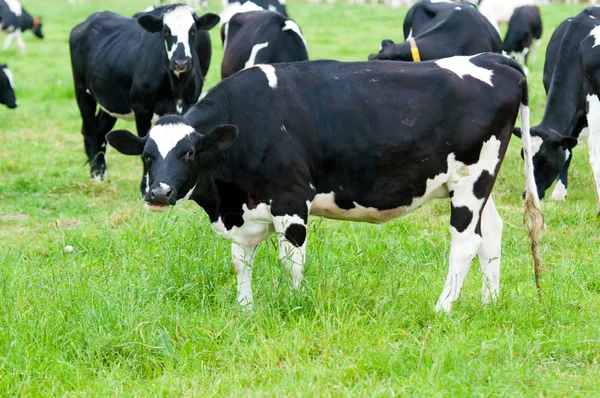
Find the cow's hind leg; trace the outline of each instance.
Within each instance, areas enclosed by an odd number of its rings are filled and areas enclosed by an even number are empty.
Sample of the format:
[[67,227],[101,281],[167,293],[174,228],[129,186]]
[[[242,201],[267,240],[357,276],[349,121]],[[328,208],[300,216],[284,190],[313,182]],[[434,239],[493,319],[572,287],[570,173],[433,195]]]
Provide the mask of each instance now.
[[483,282],[482,293],[482,299],[483,303],[487,303],[492,299],[496,299],[499,293],[500,281],[501,243],[502,236],[503,223],[495,207],[491,194],[482,212],[481,221],[482,242],[478,252],[482,273]]
[[97,128],[96,139],[96,146],[99,150],[96,156],[96,166],[102,180],[107,179],[108,175],[106,164],[106,147],[107,145],[106,136],[114,126],[117,120],[102,110],[99,111],[96,117]]
[[16,36],[16,31],[12,31],[14,32],[8,33],[3,45],[3,50],[7,50],[10,46],[13,40]]
[[[96,115],[97,104],[93,97],[88,93],[84,82],[76,80],[75,87],[75,91],[76,97],[83,123],[82,129],[82,133],[84,137],[84,145],[90,167],[90,177],[93,182],[102,182],[105,167],[103,154],[99,155],[102,150],[98,144],[98,127]],[[98,162],[99,158],[102,161]]]
[[277,205],[273,205],[271,210],[273,218],[273,226],[275,231],[278,235],[279,249],[279,258],[284,268],[288,272],[292,287],[297,290],[303,278],[303,272],[305,260],[307,237],[307,219],[309,211],[308,206],[299,206],[298,211],[278,211]]

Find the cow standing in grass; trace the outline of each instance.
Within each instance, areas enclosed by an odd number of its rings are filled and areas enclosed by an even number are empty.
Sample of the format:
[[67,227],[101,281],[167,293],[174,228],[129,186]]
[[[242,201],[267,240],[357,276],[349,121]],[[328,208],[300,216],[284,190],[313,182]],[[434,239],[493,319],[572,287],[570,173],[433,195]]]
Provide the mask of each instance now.
[[33,34],[40,39],[44,38],[42,31],[42,22],[40,18],[35,18],[25,10],[19,0],[0,0],[0,16],[2,20],[0,23],[1,30],[8,34],[3,46],[4,51],[9,48],[13,40],[15,39],[22,54],[26,52],[25,45],[21,34],[27,30],[32,30]]
[[419,61],[437,59],[458,55],[472,55],[484,52],[502,52],[502,41],[498,33],[485,17],[478,12],[475,6],[468,3],[460,4],[450,2],[440,3],[428,0],[418,3],[410,10],[405,21],[404,30],[407,40],[406,42],[397,44],[390,40],[382,41],[379,53],[370,55],[369,60]]
[[[600,25],[600,7],[589,7],[573,18],[570,18],[561,23],[552,36],[548,46],[544,71],[544,86],[548,95],[544,116],[539,125],[531,127],[533,158],[537,188],[540,198],[544,198],[546,190],[557,180],[555,187],[551,195],[551,200],[562,201],[567,200],[568,172],[572,157],[572,149],[577,145],[579,136],[588,123],[586,117],[586,98],[584,93],[579,54],[579,48],[581,43],[595,26]],[[520,130],[515,129],[515,134],[520,136]]]
[[221,73],[223,79],[241,70],[259,64],[267,64],[308,60],[308,54],[304,37],[298,25],[292,20],[279,13],[261,10],[235,14],[229,21],[222,25],[221,32],[224,51]]
[[253,66],[227,78],[208,92],[207,96],[183,116],[163,116],[143,139],[122,129],[108,134],[109,143],[124,154],[144,157],[149,173],[149,190],[145,197],[149,210],[163,210],[183,199],[193,199],[207,212],[214,230],[232,240],[233,265],[237,274],[239,301],[243,306],[252,306],[252,265],[257,246],[269,233],[278,233],[280,257],[295,289],[302,281],[307,242],[307,222],[310,214],[335,219],[381,223],[404,215],[437,198],[451,198],[451,241],[449,272],[436,308],[447,312],[458,296],[474,256],[478,253],[483,273],[483,302],[487,302],[499,293],[502,223],[490,195],[507,148],[517,116],[521,108],[526,165],[526,209],[537,266],[537,234],[543,223],[533,175],[529,144],[527,83],[518,62],[502,55],[489,53],[470,57],[462,56],[421,63],[378,62],[344,63],[329,61],[305,62]]
[[[135,19],[108,12],[93,13],[85,22],[73,28],[70,37],[71,57],[77,102],[82,116],[85,148],[91,168],[91,178],[96,181],[104,180],[106,171],[105,153],[106,149],[106,135],[113,127],[117,118],[135,121],[138,135],[145,136],[150,128],[153,116],[171,113],[183,113],[197,101],[202,91],[204,78],[202,74],[200,61],[193,44],[198,31],[207,31],[218,23],[219,17],[213,13],[198,17],[189,6],[175,5],[166,7],[159,17],[146,13]],[[142,193],[146,193],[146,171],[145,166],[141,186]]]
[[508,54],[515,53],[515,58],[523,65],[527,74],[528,71],[527,66],[527,62],[530,56],[535,60],[537,49],[541,42],[542,28],[542,22],[538,6],[523,6],[516,9],[510,19],[507,32],[504,41],[504,49]]

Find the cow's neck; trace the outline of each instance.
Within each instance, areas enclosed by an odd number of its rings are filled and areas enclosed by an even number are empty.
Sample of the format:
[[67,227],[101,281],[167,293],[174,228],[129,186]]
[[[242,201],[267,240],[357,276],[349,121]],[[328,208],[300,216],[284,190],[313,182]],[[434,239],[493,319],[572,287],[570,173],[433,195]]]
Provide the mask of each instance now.
[[20,19],[21,30],[24,31],[30,29],[32,29],[34,25],[34,18],[28,13],[23,9]]
[[[584,101],[581,77],[581,73],[573,73],[573,69],[567,71],[558,69],[559,65],[557,64],[548,95],[548,98],[543,118],[539,125],[553,130],[562,135],[571,136],[574,131],[574,127],[577,123],[578,119],[584,115]],[[579,62],[577,62],[577,71],[579,68]]]
[[192,70],[189,72],[178,76],[173,72],[169,70],[168,74],[169,82],[173,95],[178,113],[183,113],[185,108],[193,103],[198,99],[201,74],[200,66],[196,60],[197,57],[194,57],[194,64]]

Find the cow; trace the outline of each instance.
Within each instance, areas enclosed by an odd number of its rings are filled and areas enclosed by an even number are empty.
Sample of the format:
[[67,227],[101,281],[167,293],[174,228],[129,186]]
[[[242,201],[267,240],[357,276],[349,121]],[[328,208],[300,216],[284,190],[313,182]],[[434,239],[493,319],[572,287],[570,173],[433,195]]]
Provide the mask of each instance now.
[[[208,0],[186,0],[186,4],[194,8],[206,8],[208,5]],[[177,3],[179,2],[175,0],[155,0],[155,6],[160,6],[163,4],[168,2],[172,4]]]
[[[449,7],[447,5],[428,1],[420,3],[426,10],[430,8],[435,11],[435,16],[427,22],[416,25],[417,19],[412,20],[413,32],[408,32],[408,41],[396,45],[392,40],[383,40],[378,54],[371,54],[368,59],[373,60],[420,61],[444,58],[456,55],[472,55],[484,52],[502,52],[502,41],[498,33],[489,22],[478,11],[475,7],[470,4],[459,5],[453,4]],[[439,9],[444,6],[445,10]]]
[[0,103],[6,106],[11,109],[17,108],[17,103],[14,91],[14,79],[12,73],[6,64],[0,64]]
[[542,28],[542,22],[538,6],[523,6],[516,8],[509,21],[508,28],[503,45],[506,52],[510,54],[515,52],[515,57],[524,67],[525,72],[528,73],[527,63],[530,54],[535,61],[536,50],[541,42]]
[[287,11],[285,5],[287,0],[240,0],[236,1],[222,0],[223,10],[220,14],[222,24],[224,24],[230,20],[232,16],[238,13],[242,13],[252,11],[266,10],[280,13],[286,17],[288,17]]
[[499,33],[499,23],[508,23],[516,8],[528,5],[535,5],[536,0],[479,0],[479,10],[490,22],[496,29]]
[[[539,125],[531,127],[533,158],[537,188],[540,199],[544,199],[546,190],[558,179],[551,196],[553,201],[565,201],[568,193],[568,170],[572,157],[572,149],[577,145],[579,136],[588,123],[586,117],[586,99],[584,94],[579,53],[579,47],[582,41],[596,25],[600,25],[600,7],[589,7],[576,16],[561,23],[549,42],[544,70],[544,84],[548,96],[544,115]],[[516,128],[514,134],[520,137],[520,130]]]
[[[108,143],[125,155],[143,156],[148,167],[150,188],[144,198],[149,210],[162,211],[184,199],[193,200],[205,210],[215,231],[232,240],[233,263],[238,283],[238,301],[245,306],[252,306],[251,274],[256,247],[271,232],[279,237],[279,255],[286,270],[290,272],[292,287],[297,288],[303,277],[308,215],[378,224],[405,215],[435,198],[451,198],[451,242],[449,271],[436,309],[449,312],[453,301],[457,299],[473,258],[478,253],[484,276],[482,296],[485,303],[498,295],[502,224],[490,195],[520,108],[526,160],[526,216],[535,253],[535,263],[540,265],[536,238],[544,222],[535,188],[529,146],[527,81],[517,61],[500,54],[487,53],[475,56],[460,56],[422,63],[309,61],[250,67],[223,80],[183,116],[163,116],[144,138],[121,129],[109,132]],[[435,87],[434,93],[422,87]]]
[[[205,30],[198,30],[195,35],[194,46],[199,60],[202,76],[206,77],[209,69],[212,55],[212,46],[209,33]],[[157,18],[161,18],[165,11],[169,9],[169,6],[155,7],[151,6],[142,12],[139,12],[133,15],[133,18],[139,18],[143,13],[148,13]]]
[[403,22],[403,31],[405,40],[406,40],[423,32],[433,26],[431,22],[438,14],[448,12],[454,9],[458,6],[463,7],[470,7],[476,9],[475,5],[468,2],[458,2],[447,0],[422,0],[415,3],[408,11]]
[[42,22],[40,18],[31,16],[23,7],[19,0],[0,0],[0,15],[2,18],[0,25],[2,31],[8,33],[3,46],[4,51],[9,48],[13,40],[16,40],[18,47],[23,55],[26,51],[25,44],[22,37],[22,33],[27,30],[31,29],[34,35],[41,39],[45,38],[42,32]]
[[[171,113],[183,113],[199,99],[203,85],[203,76],[201,72],[199,58],[194,45],[190,45],[199,31],[207,31],[219,23],[219,16],[209,13],[199,17],[186,5],[170,5],[165,8],[159,18],[147,12],[136,19],[126,17],[106,11],[92,14],[86,21],[74,27],[69,38],[76,97],[83,122],[82,132],[92,180],[98,183],[105,178],[106,170],[105,154],[106,146],[106,135],[113,127],[117,118],[135,121],[138,134],[144,137],[150,128],[153,116]],[[145,169],[141,185],[142,195],[146,191]]]
[[226,78],[241,70],[255,65],[308,60],[306,42],[298,25],[292,20],[279,13],[263,10],[235,14],[229,21],[222,25],[221,30],[224,52],[221,70],[221,78]]
[[582,72],[584,93],[587,105],[587,112],[586,117],[589,127],[589,136],[588,140],[589,154],[589,161],[593,172],[597,195],[596,215],[600,217],[600,47],[597,46],[600,41],[600,26],[595,26],[588,35],[581,43],[579,50]]

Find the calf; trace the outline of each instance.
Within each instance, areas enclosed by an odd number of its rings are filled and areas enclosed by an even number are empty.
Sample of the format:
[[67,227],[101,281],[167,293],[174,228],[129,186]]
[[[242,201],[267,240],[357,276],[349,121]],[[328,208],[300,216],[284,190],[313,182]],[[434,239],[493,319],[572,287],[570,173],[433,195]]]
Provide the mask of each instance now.
[[222,24],[224,24],[230,20],[232,16],[238,13],[242,13],[252,11],[266,10],[280,13],[286,17],[288,16],[287,11],[285,6],[286,2],[285,0],[240,0],[236,1],[222,0],[223,10],[220,15]]
[[589,125],[589,135],[588,144],[589,148],[590,164],[593,172],[597,195],[597,203],[596,214],[600,217],[600,47],[597,46],[600,42],[600,26],[596,26],[590,33],[590,35],[582,41],[579,50],[582,70],[584,94],[586,98],[587,106],[587,121]]
[[[533,158],[537,188],[540,199],[544,198],[546,190],[558,179],[551,196],[551,200],[565,200],[567,195],[568,179],[568,170],[572,156],[572,150],[577,144],[580,133],[588,125],[585,113],[586,105],[579,54],[579,47],[582,41],[596,25],[600,25],[600,7],[589,7],[576,16],[562,23],[553,35],[549,44],[546,59],[552,62],[544,67],[544,85],[548,94],[544,115],[540,124],[531,128],[533,147]],[[520,129],[515,129],[515,135],[520,136]]]
[[457,5],[453,3],[451,8],[442,8],[440,3],[423,2],[422,6],[426,10],[430,8],[435,11],[435,16],[430,20],[417,26],[413,23],[414,31],[408,33],[409,37],[407,42],[395,44],[390,40],[383,40],[379,53],[370,55],[368,60],[382,60],[415,61],[438,59],[458,55],[472,55],[484,52],[502,52],[502,41],[496,30],[471,4]]
[[25,44],[22,38],[22,32],[31,29],[34,35],[43,40],[42,25],[41,19],[32,17],[22,6],[19,0],[0,0],[0,16],[2,17],[2,21],[0,24],[2,31],[8,33],[3,46],[4,50],[8,49],[14,38],[22,53],[25,53]]
[[[183,113],[192,105],[196,103],[202,91],[203,79],[198,55],[192,42],[199,31],[209,30],[218,23],[219,17],[214,14],[206,14],[199,18],[188,6],[177,5],[166,7],[159,17],[146,13],[135,19],[108,12],[94,13],[84,22],[73,29],[70,36],[71,57],[77,102],[82,116],[85,148],[91,168],[91,178],[96,181],[104,180],[106,169],[105,155],[106,141],[105,136],[113,127],[117,118],[135,121],[139,136],[145,136],[150,128],[153,116],[169,113]],[[146,183],[146,169],[140,186],[144,194]]]
[[[212,48],[210,36],[207,30],[198,30],[195,35],[194,46],[200,65],[203,78],[207,75],[211,60],[212,52]],[[156,7],[150,6],[143,12],[139,12],[133,15],[133,18],[138,18],[145,13],[149,13],[156,18],[162,18],[164,12],[170,9],[169,6]]]
[[504,50],[508,53],[515,53],[515,57],[523,66],[527,73],[527,63],[530,52],[531,57],[535,59],[536,51],[541,41],[542,29],[542,22],[538,6],[523,6],[516,9],[510,19],[507,32],[504,41]]
[[0,64],[0,104],[5,104],[8,108],[13,109],[17,107],[17,103],[14,91],[14,81],[12,72],[8,68],[7,64]]
[[345,63],[326,61],[257,65],[223,80],[184,116],[164,116],[144,139],[123,130],[108,133],[109,143],[125,155],[142,155],[148,165],[150,189],[145,198],[149,210],[161,211],[183,199],[195,200],[207,213],[216,232],[233,240],[232,255],[238,282],[239,301],[243,306],[252,304],[251,275],[256,246],[266,238],[266,231],[278,233],[280,257],[295,288],[303,278],[308,214],[336,219],[380,223],[405,215],[435,198],[451,198],[450,232],[452,237],[448,275],[436,309],[449,311],[460,290],[474,255],[478,254],[483,272],[483,302],[498,295],[502,222],[493,204],[491,192],[520,107],[527,164],[526,213],[532,227],[531,237],[537,249],[537,234],[543,222],[535,188],[528,142],[528,107],[526,79],[518,62],[502,55],[488,53],[472,57],[461,56],[423,63],[371,62]]
[[222,25],[221,34],[223,42],[224,54],[221,71],[222,78],[226,78],[240,70],[259,64],[267,64],[308,60],[308,55],[306,47],[306,42],[298,25],[292,20],[279,13],[264,10],[235,14],[229,21]]

